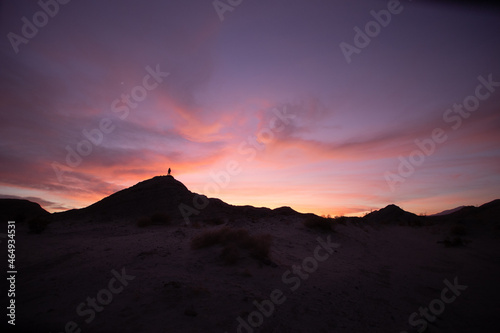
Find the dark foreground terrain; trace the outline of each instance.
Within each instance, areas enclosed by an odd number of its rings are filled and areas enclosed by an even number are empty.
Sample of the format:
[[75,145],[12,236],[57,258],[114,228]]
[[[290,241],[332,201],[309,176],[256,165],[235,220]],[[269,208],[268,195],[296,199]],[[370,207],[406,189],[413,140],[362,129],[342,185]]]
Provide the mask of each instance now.
[[33,225],[26,222],[16,224],[16,329],[9,325],[9,331],[30,332],[360,332],[499,332],[500,290],[500,232],[497,201],[480,207],[466,207],[452,214],[438,217],[418,217],[391,205],[364,218],[323,219],[309,214],[294,214],[288,209],[263,212],[246,207],[247,216],[235,214],[234,206],[230,217],[224,219],[224,206],[215,219],[201,218],[187,225],[161,215],[139,223],[137,217],[85,218],[85,214],[55,216],[42,230],[33,231]]

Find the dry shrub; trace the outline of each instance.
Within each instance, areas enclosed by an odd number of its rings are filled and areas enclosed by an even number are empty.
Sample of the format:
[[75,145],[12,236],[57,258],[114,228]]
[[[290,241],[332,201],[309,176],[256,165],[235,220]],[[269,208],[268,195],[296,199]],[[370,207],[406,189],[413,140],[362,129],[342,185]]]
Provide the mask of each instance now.
[[321,217],[319,216],[314,215],[306,218],[303,223],[307,228],[314,229],[325,233],[329,232],[334,231],[334,223],[332,218]]
[[466,242],[460,237],[459,236],[452,238],[446,237],[446,238],[443,242],[446,248],[447,247],[458,247],[465,246]]
[[152,224],[165,225],[166,225],[170,224],[171,220],[169,216],[167,214],[158,212],[159,213],[156,213],[151,216],[151,220]]
[[152,224],[151,221],[152,220],[148,217],[143,217],[137,220],[137,226],[140,227],[146,227]]
[[196,249],[204,248],[207,247],[222,243],[223,233],[226,232],[227,228],[223,228],[225,229],[215,230],[211,230],[205,231],[205,232],[194,237],[191,242],[191,248]]
[[268,259],[269,255],[270,248],[272,244],[272,236],[267,234],[263,234],[265,235],[257,235],[251,238],[252,241],[250,246],[251,250],[251,253],[253,257],[259,260]]
[[348,219],[347,217],[343,216],[336,216],[334,219],[334,223],[338,223],[343,225],[347,225]]
[[250,235],[247,229],[235,229],[226,227],[216,230],[208,230],[194,237],[191,242],[191,247],[194,249],[198,249],[208,247],[215,245],[222,245],[223,247],[221,254],[221,257],[226,264],[234,264],[240,259],[240,250],[247,250],[253,258],[260,260],[267,259],[269,255],[270,248],[272,244],[272,237],[269,235]]

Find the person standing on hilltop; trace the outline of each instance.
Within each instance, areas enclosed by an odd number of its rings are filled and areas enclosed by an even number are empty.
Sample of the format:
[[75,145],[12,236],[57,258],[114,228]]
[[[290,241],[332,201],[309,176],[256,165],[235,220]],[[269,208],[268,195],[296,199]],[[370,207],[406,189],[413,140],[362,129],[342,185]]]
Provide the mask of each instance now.
[[169,167],[168,171],[168,175],[172,174],[171,173],[171,169]]

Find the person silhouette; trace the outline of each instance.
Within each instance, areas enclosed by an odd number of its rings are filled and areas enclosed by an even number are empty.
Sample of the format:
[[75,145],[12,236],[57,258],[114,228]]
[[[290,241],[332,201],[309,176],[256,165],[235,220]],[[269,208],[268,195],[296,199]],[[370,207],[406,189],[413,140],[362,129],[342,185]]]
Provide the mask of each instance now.
[[171,169],[169,167],[168,171],[168,175],[172,174],[171,173]]

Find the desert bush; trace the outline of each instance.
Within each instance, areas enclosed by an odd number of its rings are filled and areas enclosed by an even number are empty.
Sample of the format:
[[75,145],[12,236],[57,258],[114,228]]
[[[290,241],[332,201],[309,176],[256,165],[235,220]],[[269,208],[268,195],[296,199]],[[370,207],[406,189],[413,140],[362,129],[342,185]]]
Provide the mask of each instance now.
[[148,217],[142,217],[137,220],[137,226],[140,227],[146,227],[152,224],[151,221],[152,220]]
[[50,222],[48,219],[39,216],[29,220],[28,225],[29,229],[31,233],[40,234],[45,230]]
[[225,229],[215,230],[211,230],[205,231],[205,232],[194,237],[191,242],[191,248],[194,249],[198,249],[207,247],[222,243],[223,234],[227,232],[227,228],[223,228]]
[[322,232],[329,232],[334,231],[334,219],[314,215],[306,218],[303,223],[307,228],[318,230]]
[[258,235],[251,238],[251,255],[255,258],[259,260],[268,259],[269,255],[270,248],[272,244],[272,239],[271,235],[265,234],[263,235]]
[[458,236],[451,239],[448,237],[446,237],[446,238],[443,242],[446,248],[447,247],[456,247],[465,246],[465,241],[460,237]]
[[171,221],[170,216],[164,213],[158,213],[160,212],[156,213],[151,216],[151,220],[152,224],[165,225],[171,224],[170,223]]
[[333,220],[333,223],[334,225],[338,223],[339,224],[346,225],[348,221],[348,218],[345,216],[335,216]]
[[216,245],[222,245],[223,247],[221,254],[221,257],[226,264],[234,264],[240,259],[240,250],[247,250],[253,258],[260,260],[268,258],[271,245],[272,245],[272,237],[269,235],[252,235],[245,229],[235,229],[226,227],[216,230],[208,230],[194,237],[191,242],[191,247],[194,249],[204,248]]

